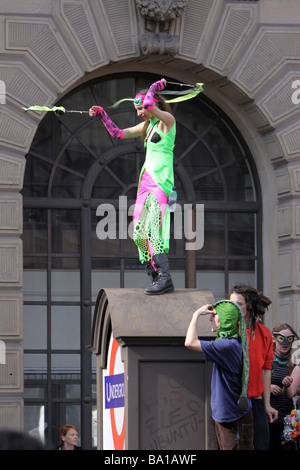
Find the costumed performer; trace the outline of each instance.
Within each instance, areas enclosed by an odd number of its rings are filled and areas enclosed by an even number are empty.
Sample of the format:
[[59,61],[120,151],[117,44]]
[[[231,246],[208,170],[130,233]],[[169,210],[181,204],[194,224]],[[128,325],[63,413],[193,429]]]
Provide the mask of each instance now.
[[174,291],[174,287],[170,273],[167,255],[169,248],[170,226],[170,214],[167,209],[168,197],[174,185],[173,158],[173,151],[175,143],[176,129],[176,122],[169,106],[164,99],[158,92],[164,89],[166,82],[164,78],[150,85],[149,90],[143,90],[138,93],[133,101],[137,114],[143,121],[135,126],[123,129],[119,129],[111,120],[104,109],[99,106],[92,106],[89,111],[90,116],[100,116],[101,120],[112,137],[118,139],[126,139],[141,136],[144,144],[146,154],[144,163],[140,173],[137,195],[133,217],[133,239],[138,248],[140,263],[146,263],[146,273],[152,277],[151,286],[145,290],[145,294],[156,295]]

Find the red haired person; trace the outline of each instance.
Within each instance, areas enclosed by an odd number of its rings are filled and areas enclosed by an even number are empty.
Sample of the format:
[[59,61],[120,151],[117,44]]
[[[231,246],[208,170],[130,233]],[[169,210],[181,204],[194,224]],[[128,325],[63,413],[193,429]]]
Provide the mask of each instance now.
[[59,445],[58,450],[80,450],[80,447],[77,446],[78,438],[78,429],[73,425],[63,425],[60,430],[59,436],[60,440],[60,444]]

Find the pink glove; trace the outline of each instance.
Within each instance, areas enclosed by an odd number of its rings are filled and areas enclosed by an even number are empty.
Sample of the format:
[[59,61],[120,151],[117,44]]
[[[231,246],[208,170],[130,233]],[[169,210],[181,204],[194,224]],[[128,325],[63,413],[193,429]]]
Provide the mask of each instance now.
[[112,137],[116,139],[122,139],[123,137],[123,130],[119,129],[113,122],[109,117],[103,108],[99,106],[94,106],[91,108],[94,112],[91,116],[95,116],[99,115],[101,119],[107,130]]
[[155,92],[160,91],[164,89],[164,84],[161,79],[151,85],[148,90],[148,91],[145,96],[143,103],[143,107],[146,111],[147,110],[153,109],[154,105],[153,100],[154,102],[154,96]]

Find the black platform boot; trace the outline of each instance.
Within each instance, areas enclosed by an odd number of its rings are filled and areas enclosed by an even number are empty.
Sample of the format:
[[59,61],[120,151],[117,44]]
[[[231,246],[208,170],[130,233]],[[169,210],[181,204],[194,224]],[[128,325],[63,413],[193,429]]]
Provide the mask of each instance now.
[[158,271],[154,269],[151,262],[146,262],[145,271],[148,276],[151,276],[152,280],[151,286],[157,281],[158,277]]
[[161,253],[153,256],[153,260],[157,269],[158,275],[157,280],[148,288],[144,290],[145,294],[150,295],[159,295],[165,293],[174,291],[174,287],[169,270],[169,266],[168,259],[166,253]]

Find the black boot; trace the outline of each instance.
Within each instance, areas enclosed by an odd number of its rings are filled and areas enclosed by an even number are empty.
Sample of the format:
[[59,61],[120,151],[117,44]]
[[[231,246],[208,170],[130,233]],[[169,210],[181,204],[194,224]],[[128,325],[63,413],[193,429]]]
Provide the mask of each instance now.
[[158,277],[156,281],[148,288],[144,292],[148,295],[157,295],[165,293],[174,291],[174,287],[169,271],[169,265],[166,253],[161,253],[157,255],[154,255],[153,259],[158,273]]
[[157,281],[158,277],[158,271],[154,269],[153,264],[152,266],[151,260],[150,262],[146,262],[145,271],[147,275],[152,277],[152,281],[151,286]]

